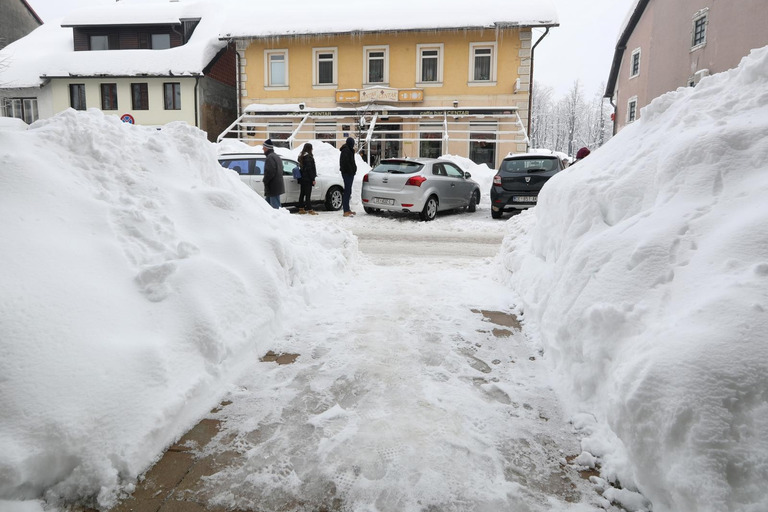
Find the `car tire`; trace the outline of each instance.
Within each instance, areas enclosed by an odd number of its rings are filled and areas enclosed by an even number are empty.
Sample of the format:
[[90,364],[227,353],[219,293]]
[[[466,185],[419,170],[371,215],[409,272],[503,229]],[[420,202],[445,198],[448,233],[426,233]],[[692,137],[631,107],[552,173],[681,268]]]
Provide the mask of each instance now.
[[491,215],[493,219],[498,219],[502,218],[503,212],[503,210],[499,210],[497,211],[492,209],[491,211]]
[[476,212],[478,200],[479,193],[477,191],[473,192],[473,193],[468,206],[467,209],[468,212],[472,213]]
[[337,211],[341,209],[342,205],[343,189],[337,186],[333,186],[327,191],[325,201],[325,209],[329,211]]
[[377,211],[374,208],[365,206],[364,208],[364,212],[367,214],[373,214]]
[[429,221],[433,220],[436,216],[437,211],[439,203],[437,197],[433,195],[428,198],[423,209],[420,213],[421,220],[425,221]]

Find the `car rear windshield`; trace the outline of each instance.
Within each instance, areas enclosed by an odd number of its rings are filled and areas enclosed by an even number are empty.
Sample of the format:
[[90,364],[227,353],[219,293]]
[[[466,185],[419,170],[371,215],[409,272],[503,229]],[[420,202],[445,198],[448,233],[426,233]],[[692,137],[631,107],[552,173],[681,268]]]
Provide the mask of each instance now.
[[403,161],[383,161],[373,169],[373,172],[389,173],[396,174],[411,174],[417,172],[423,168],[423,164],[417,162]]
[[559,168],[557,158],[549,158],[533,157],[531,158],[524,158],[504,159],[500,167],[500,171],[514,173],[527,173],[540,172],[557,171]]

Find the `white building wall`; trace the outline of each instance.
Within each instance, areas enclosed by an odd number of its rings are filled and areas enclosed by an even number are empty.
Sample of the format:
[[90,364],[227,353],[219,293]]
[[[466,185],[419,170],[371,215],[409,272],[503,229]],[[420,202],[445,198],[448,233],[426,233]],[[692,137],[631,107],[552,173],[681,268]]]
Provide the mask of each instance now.
[[[166,124],[173,121],[184,121],[192,125],[196,125],[195,87],[196,79],[192,77],[134,77],[122,78],[101,77],[97,78],[53,78],[50,85],[52,100],[51,99],[53,113],[57,113],[70,107],[69,84],[85,84],[86,92],[86,108],[101,108],[101,91],[100,84],[105,83],[117,83],[118,110],[103,111],[107,114],[113,114],[119,117],[129,113],[135,120],[136,124],[153,126]],[[164,83],[181,83],[181,110],[164,110]],[[149,102],[149,110],[132,110],[131,83],[147,83]]]

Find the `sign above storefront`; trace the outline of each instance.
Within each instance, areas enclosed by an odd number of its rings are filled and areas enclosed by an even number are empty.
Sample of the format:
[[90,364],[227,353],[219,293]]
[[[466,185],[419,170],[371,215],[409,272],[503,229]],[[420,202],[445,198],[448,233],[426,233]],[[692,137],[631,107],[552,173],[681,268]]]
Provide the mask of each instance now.
[[360,102],[360,96],[359,91],[355,90],[336,90],[336,103],[356,103]]
[[401,102],[419,102],[423,101],[424,97],[424,91],[420,89],[400,89],[398,95],[398,100]]
[[366,89],[360,90],[360,101],[363,102],[398,102],[398,90],[393,88],[377,87]]
[[387,102],[395,103],[400,102],[422,102],[424,98],[423,90],[419,89],[400,89],[384,87],[374,87],[358,90],[353,89],[341,90],[336,90],[336,103],[356,103]]

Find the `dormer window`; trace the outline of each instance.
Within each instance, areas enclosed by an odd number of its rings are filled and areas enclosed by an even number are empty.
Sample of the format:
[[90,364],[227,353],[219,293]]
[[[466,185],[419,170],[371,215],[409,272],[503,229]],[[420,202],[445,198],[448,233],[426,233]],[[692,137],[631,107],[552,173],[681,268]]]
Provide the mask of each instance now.
[[183,45],[185,41],[177,26],[173,25],[142,25],[140,26],[99,26],[73,27],[73,42],[75,51],[124,50],[146,49],[151,50],[169,49]]
[[90,35],[90,50],[92,51],[109,50],[109,37],[106,35]]
[[170,34],[151,34],[151,49],[167,49],[171,48]]

